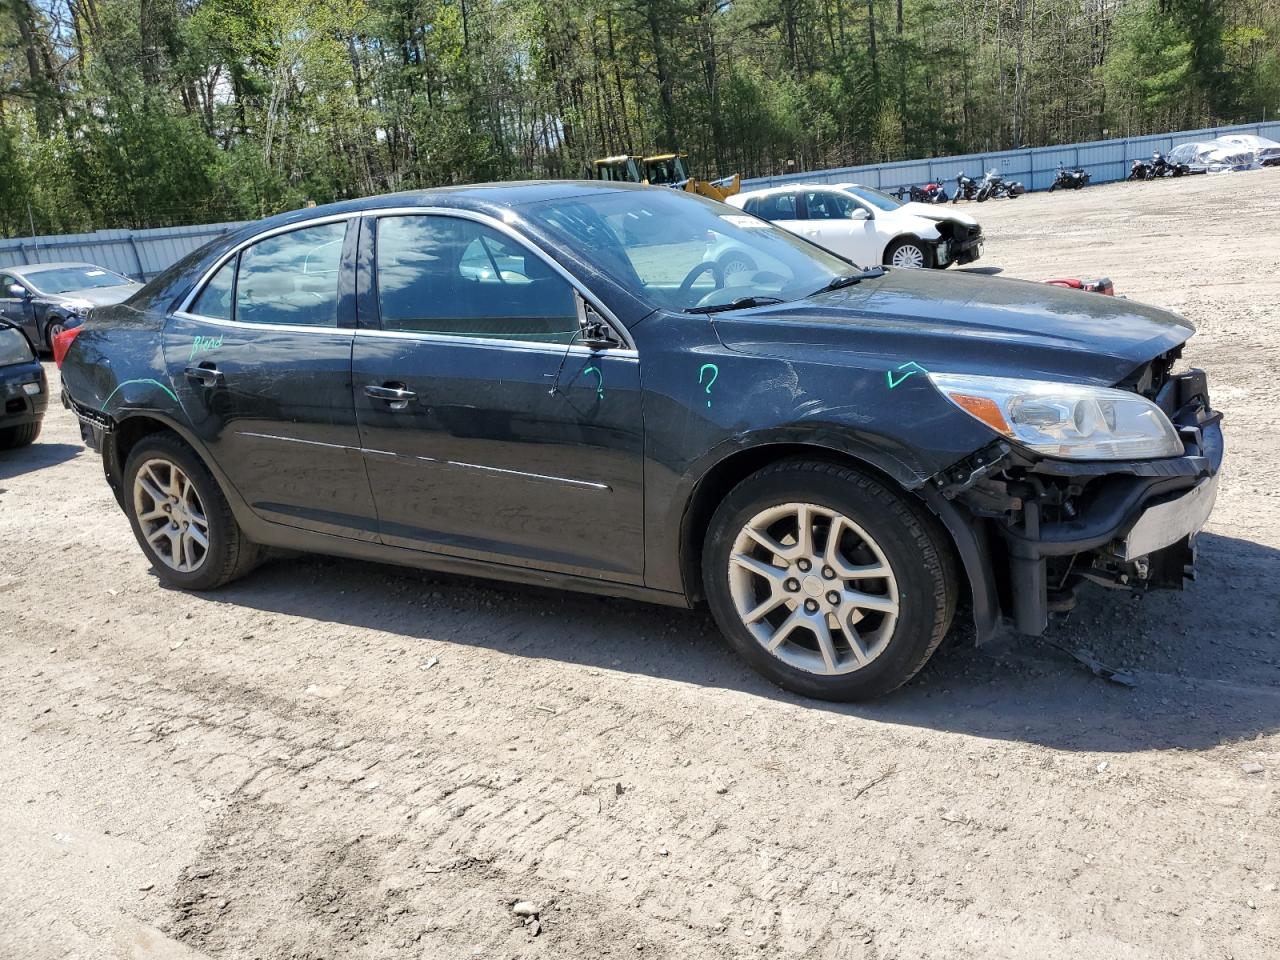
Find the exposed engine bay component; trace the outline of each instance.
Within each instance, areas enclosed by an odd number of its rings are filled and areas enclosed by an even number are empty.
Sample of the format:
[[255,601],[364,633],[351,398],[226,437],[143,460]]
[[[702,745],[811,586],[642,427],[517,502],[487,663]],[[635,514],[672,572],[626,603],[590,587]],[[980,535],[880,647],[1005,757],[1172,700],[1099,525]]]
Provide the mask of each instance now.
[[1222,455],[1221,414],[1211,409],[1203,370],[1169,373],[1180,350],[1174,350],[1142,366],[1116,387],[1139,394],[1159,406],[1173,424],[1183,449],[1181,456],[1106,462],[1041,457],[1023,445],[999,441],[930,479],[930,487],[947,500],[957,501],[996,534],[987,538],[995,561],[1007,563],[1008,578],[1001,578],[999,603],[1019,631],[1037,636],[1045,630],[1049,613],[1071,610],[1080,587],[1087,583],[1139,593],[1155,589],[1181,589],[1194,566],[1195,536],[1206,521],[1216,497]]

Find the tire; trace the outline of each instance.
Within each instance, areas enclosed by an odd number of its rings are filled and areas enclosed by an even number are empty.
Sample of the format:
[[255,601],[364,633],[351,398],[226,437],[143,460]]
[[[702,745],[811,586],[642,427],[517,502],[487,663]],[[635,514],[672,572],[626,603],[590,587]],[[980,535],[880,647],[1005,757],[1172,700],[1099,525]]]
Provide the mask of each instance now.
[[[933,251],[930,247],[914,237],[903,237],[893,241],[886,247],[882,262],[886,265],[910,268],[928,268],[934,266],[934,256]],[[895,263],[895,258],[913,261]]]
[[728,285],[729,278],[733,273],[740,272],[754,273],[757,269],[753,260],[743,253],[736,251],[722,255],[720,262],[724,284]]
[[54,347],[54,338],[60,333],[66,330],[66,326],[60,318],[53,318],[47,322],[45,330],[45,341],[48,352],[52,355]]
[[41,422],[35,422],[16,426],[0,429],[0,450],[8,450],[17,449],[32,444],[40,434],[41,428]]
[[[785,690],[822,700],[851,701],[881,697],[910,680],[926,663],[946,635],[954,615],[957,592],[956,565],[944,531],[924,508],[864,473],[838,464],[787,459],[760,470],[736,486],[718,506],[706,533],[702,561],[703,588],[712,614],[730,646],[757,671]],[[833,514],[842,518],[839,562],[866,570],[885,569],[889,575],[841,579],[841,569],[828,570],[823,523],[829,533]],[[813,547],[807,560],[798,542],[799,520],[788,523],[792,509],[809,511]],[[744,530],[754,523],[774,545],[797,554],[782,558]],[[818,634],[803,623],[824,623],[832,642],[824,653]],[[859,637],[860,657],[840,623],[846,616]],[[789,620],[797,623],[770,652],[767,646]],[[881,606],[880,610],[858,609],[858,598]],[[777,570],[778,578],[757,572],[762,568]]]
[[[163,583],[188,590],[206,590],[219,587],[248,573],[260,559],[260,549],[243,535],[226,499],[210,471],[189,446],[171,432],[146,435],[130,452],[124,470],[124,509],[141,548]],[[166,469],[176,466],[196,495],[193,501],[187,494],[183,503],[163,509],[159,498],[138,489],[140,472],[155,491],[162,494],[173,492],[172,475]],[[177,534],[183,546],[177,546],[168,530],[178,530],[178,520],[190,517],[190,526],[199,532],[199,514],[205,519],[205,547],[193,548],[184,533]],[[159,515],[148,519],[147,513],[165,512],[174,526],[170,527]],[[155,540],[160,550],[148,539],[148,532]]]
[[1058,185],[1056,181],[1047,188],[1047,192],[1054,192],[1057,188]]

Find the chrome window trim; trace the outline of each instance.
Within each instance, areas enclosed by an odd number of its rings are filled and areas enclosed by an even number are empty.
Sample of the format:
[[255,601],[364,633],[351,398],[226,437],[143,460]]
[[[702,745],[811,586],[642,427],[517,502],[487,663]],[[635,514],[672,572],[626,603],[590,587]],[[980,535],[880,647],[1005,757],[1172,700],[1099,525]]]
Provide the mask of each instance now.
[[[216,272],[229,260],[248,247],[276,235],[331,223],[356,219],[360,216],[360,212],[349,212],[342,214],[334,214],[270,228],[254,235],[226,251],[205,271],[189,293],[171,313],[175,315],[181,314],[186,318],[209,322],[233,322],[256,328],[263,328],[271,325],[247,323],[240,321],[223,321],[190,312],[190,308]],[[312,327],[306,329],[345,329],[337,326],[320,328]],[[290,329],[298,329],[290,325],[276,325]]]
[[[508,237],[517,244],[539,258],[573,287],[609,325],[625,349],[635,351],[635,345],[628,330],[588,287],[562,265],[505,220],[483,213],[457,208],[424,206],[384,208],[362,211],[360,216],[375,219],[413,215],[454,217],[483,224]],[[478,340],[482,338],[459,337],[450,338],[454,340]],[[377,265],[375,256],[374,271],[375,288],[376,284]],[[519,215],[514,215],[513,222],[520,222]],[[398,333],[402,331],[374,331],[384,333]],[[518,341],[501,341],[507,343]]]
[[600,348],[578,343],[565,344],[546,341],[510,340],[492,337],[474,337],[462,335],[406,331],[389,331],[361,328],[353,331],[357,337],[386,338],[445,343],[454,345],[471,344],[479,346],[522,349],[532,352],[592,356],[603,355],[614,358],[638,360],[638,350],[625,347],[610,347]]
[[296,325],[273,323],[258,323],[214,318],[178,310],[170,312],[170,317],[206,324],[236,329],[260,331],[272,331],[296,333],[310,333],[341,334],[349,338],[356,332],[354,328],[338,326]]

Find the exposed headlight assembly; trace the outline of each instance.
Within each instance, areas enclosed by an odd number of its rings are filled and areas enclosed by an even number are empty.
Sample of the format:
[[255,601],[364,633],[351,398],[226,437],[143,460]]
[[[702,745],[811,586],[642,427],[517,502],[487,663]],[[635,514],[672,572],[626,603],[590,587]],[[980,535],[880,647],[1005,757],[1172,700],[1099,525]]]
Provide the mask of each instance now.
[[1040,454],[1051,457],[1085,460],[1123,460],[1181,456],[1185,450],[1176,430],[1161,409],[1143,396],[1116,389],[1056,382],[930,372],[929,377],[939,391],[961,409],[1003,435]]
[[59,306],[63,309],[79,317],[85,317],[93,306],[89,301],[81,300],[68,300],[60,303]]

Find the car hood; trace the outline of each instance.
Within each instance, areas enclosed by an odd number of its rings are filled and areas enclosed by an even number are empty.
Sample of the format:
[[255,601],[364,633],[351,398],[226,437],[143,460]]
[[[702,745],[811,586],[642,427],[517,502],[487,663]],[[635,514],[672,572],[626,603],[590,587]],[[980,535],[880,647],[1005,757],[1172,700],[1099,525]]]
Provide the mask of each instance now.
[[930,370],[1060,380],[1109,385],[1119,382],[1147,361],[1184,343],[1195,329],[1176,314],[1129,300],[1020,280],[924,270],[890,269],[882,277],[799,301],[715,315],[716,330],[726,349],[832,363],[890,367],[912,361]]
[[956,211],[948,210],[937,204],[929,204],[913,201],[905,204],[900,208],[899,212],[935,221],[949,220],[959,222],[971,227],[978,225],[975,218],[967,214]]
[[135,294],[144,285],[135,283],[130,283],[107,287],[91,288],[47,295],[46,299],[57,302],[62,301],[77,300],[86,301],[95,306],[103,306],[112,305],[123,302]]

